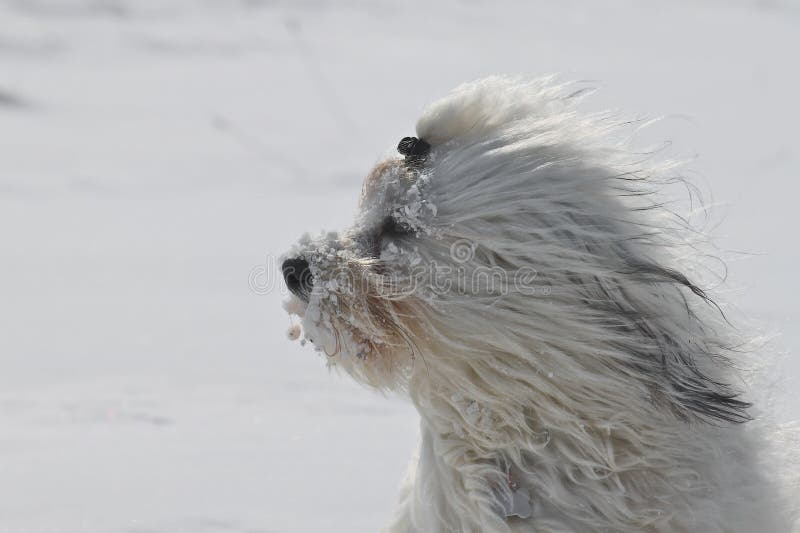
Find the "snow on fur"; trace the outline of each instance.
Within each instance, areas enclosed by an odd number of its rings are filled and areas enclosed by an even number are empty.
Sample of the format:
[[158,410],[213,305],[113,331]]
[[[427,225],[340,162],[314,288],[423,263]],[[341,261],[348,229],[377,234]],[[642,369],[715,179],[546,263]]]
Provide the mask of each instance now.
[[307,298],[292,296],[288,309],[302,318],[303,335],[334,365],[375,388],[407,391],[423,420],[419,456],[404,486],[391,532],[566,532],[571,531],[786,532],[796,520],[796,466],[788,466],[788,445],[777,446],[778,436],[749,404],[759,396],[747,391],[742,369],[750,343],[727,319],[704,272],[708,243],[658,192],[677,179],[627,153],[614,138],[618,122],[610,115],[585,116],[576,110],[576,89],[545,80],[532,81],[494,77],[464,85],[428,108],[417,123],[417,135],[432,146],[421,165],[395,158],[379,164],[366,181],[356,224],[346,232],[305,238],[287,255],[307,260],[315,283]]

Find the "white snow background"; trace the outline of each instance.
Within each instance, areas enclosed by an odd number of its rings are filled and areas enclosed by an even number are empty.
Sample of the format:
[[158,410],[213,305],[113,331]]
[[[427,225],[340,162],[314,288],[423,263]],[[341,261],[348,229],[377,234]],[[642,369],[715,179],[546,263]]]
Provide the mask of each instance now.
[[[789,1],[474,1],[433,3],[420,1],[0,0],[0,533],[207,533],[374,532],[385,522],[416,439],[416,414],[400,400],[383,398],[325,370],[323,359],[285,338],[289,319],[280,307],[281,287],[271,261],[303,232],[345,226],[353,214],[361,179],[373,163],[409,134],[423,105],[462,82],[493,73],[528,74],[563,73],[565,79],[591,79],[601,90],[586,103],[590,109],[619,108],[634,117],[668,117],[648,130],[648,139],[671,141],[670,153],[692,159],[690,177],[712,192],[720,224],[716,242],[731,252],[728,298],[778,336],[772,347],[787,354],[774,372],[781,420],[800,414],[797,313],[800,153],[798,149],[800,4]],[[255,295],[248,279],[261,266],[270,266],[274,290]]]

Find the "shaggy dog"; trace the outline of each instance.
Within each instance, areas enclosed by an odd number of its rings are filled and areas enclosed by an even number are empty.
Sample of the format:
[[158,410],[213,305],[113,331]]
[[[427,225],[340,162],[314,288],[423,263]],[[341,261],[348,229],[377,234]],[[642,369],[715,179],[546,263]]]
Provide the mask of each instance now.
[[311,342],[334,365],[376,389],[404,391],[422,417],[419,455],[403,487],[397,512],[388,532],[699,532],[786,533],[796,521],[797,496],[789,479],[798,470],[777,457],[782,448],[743,395],[742,358],[750,349],[706,288],[703,238],[658,192],[671,181],[669,170],[648,168],[645,158],[609,141],[621,124],[608,115],[581,115],[575,106],[579,92],[547,80],[527,81],[493,77],[462,86],[427,109],[417,123],[417,136],[401,140],[398,155],[379,163],[365,180],[357,220],[349,231],[302,238],[281,265],[291,295],[285,308],[302,319],[289,336]]

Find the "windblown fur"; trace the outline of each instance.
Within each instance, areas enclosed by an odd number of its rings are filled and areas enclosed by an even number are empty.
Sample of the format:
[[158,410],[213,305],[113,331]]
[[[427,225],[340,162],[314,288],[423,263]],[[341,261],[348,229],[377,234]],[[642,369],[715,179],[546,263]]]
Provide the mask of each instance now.
[[286,256],[307,261],[313,286],[294,288],[286,310],[301,317],[304,339],[326,354],[328,362],[370,386],[406,392],[421,414],[421,446],[404,488],[390,532],[630,532],[779,533],[792,531],[797,518],[796,466],[767,423],[757,418],[744,377],[750,342],[731,324],[707,287],[704,238],[659,192],[671,180],[668,169],[647,168],[647,157],[629,154],[622,145],[611,142],[620,126],[608,115],[585,116],[576,110],[577,93],[567,85],[493,77],[467,84],[430,106],[417,123],[420,151],[380,162],[365,181],[357,222],[346,232],[305,238]]

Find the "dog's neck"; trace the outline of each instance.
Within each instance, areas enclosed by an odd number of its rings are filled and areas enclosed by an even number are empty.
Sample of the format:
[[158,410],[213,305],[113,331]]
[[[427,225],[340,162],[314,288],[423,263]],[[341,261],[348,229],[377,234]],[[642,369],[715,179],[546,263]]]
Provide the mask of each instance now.
[[[484,382],[484,387],[447,388],[446,384],[470,382],[467,376],[456,377],[448,368],[449,381],[433,367],[413,378],[408,389],[422,419],[422,439],[416,489],[429,496],[417,497],[417,512],[424,508],[457,526],[458,531],[507,531],[502,528],[531,516],[530,520],[549,521],[568,530],[590,530],[643,531],[645,524],[659,524],[673,531],[715,531],[710,523],[698,528],[719,499],[719,489],[730,482],[725,471],[727,460],[748,460],[747,439],[736,438],[731,444],[724,442],[736,428],[727,429],[680,420],[667,410],[649,409],[644,414],[636,411],[642,404],[641,400],[608,412],[608,418],[598,419],[596,406],[566,415],[562,405],[537,404],[535,393],[528,398],[491,397],[507,387],[492,392]],[[509,412],[497,413],[494,407],[517,404],[519,411],[515,423],[509,423]],[[757,466],[741,468],[749,476],[759,476]]]

